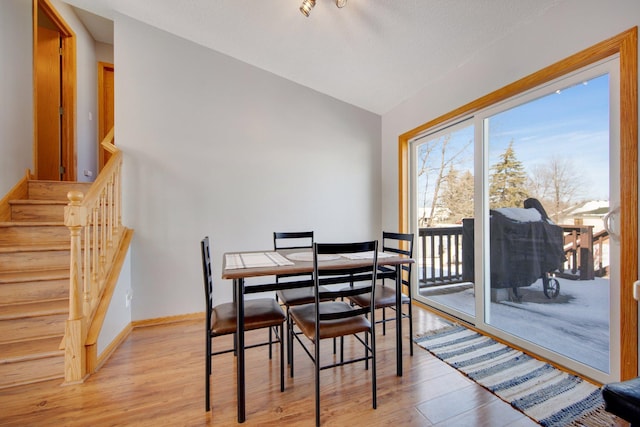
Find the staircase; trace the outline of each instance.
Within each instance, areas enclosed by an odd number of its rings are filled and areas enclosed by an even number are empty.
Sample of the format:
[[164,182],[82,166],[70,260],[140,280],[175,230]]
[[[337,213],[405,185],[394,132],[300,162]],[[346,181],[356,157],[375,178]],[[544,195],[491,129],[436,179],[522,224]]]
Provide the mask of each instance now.
[[69,300],[70,238],[68,229],[64,224],[64,208],[68,204],[67,191],[76,190],[86,193],[91,184],[85,183],[46,181],[28,181],[27,199],[10,200],[10,219],[6,222],[0,222],[0,389],[17,385],[64,377],[64,350],[60,349],[65,329],[65,322],[68,317]]

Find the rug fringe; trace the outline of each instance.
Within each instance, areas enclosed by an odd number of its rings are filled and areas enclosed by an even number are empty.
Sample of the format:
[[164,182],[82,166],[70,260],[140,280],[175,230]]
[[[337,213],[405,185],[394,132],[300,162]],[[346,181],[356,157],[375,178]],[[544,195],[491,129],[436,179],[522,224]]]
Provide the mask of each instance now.
[[579,419],[575,420],[568,425],[568,427],[607,427],[617,425],[617,421],[620,421],[620,419],[614,415],[605,411],[603,407],[599,407],[592,411],[582,415]]
[[423,333],[419,334],[416,335],[413,340],[417,343],[421,340],[428,337],[442,333],[461,326],[461,325],[453,323],[452,324],[445,326],[442,327],[438,329],[427,331]]

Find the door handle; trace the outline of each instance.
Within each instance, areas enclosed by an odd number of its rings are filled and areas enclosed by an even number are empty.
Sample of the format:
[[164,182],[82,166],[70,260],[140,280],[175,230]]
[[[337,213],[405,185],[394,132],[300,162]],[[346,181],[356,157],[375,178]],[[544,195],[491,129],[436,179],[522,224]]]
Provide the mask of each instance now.
[[603,224],[604,228],[608,233],[611,238],[616,241],[620,240],[619,239],[619,235],[614,232],[611,226],[611,217],[615,214],[619,213],[620,209],[617,207],[607,213],[603,218]]

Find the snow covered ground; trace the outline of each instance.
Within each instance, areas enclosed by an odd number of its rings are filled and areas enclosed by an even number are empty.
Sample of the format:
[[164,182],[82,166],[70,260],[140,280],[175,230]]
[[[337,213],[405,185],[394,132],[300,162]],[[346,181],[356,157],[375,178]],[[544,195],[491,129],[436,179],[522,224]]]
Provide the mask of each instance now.
[[[503,301],[491,303],[491,325],[604,372],[609,372],[609,280],[600,278],[586,281],[576,281],[565,279],[558,279],[560,286],[560,293],[556,299],[545,298],[541,279],[530,286],[519,288],[519,293],[522,297],[521,302]],[[467,313],[474,313],[474,292],[472,286],[462,291],[429,296],[429,298]]]

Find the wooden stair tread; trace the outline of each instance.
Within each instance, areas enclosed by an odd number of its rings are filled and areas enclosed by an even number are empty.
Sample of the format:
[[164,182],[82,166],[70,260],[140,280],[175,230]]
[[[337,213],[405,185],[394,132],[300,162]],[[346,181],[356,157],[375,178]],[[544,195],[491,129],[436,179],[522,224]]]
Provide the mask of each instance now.
[[9,221],[5,222],[0,222],[0,228],[7,227],[5,228],[14,227],[56,227],[65,226],[64,221],[42,221],[44,222],[36,221]]
[[59,349],[62,335],[38,339],[34,339],[27,341],[16,342],[0,344],[0,364],[7,363],[11,363],[28,360],[32,360],[55,356],[60,356],[64,355],[64,350]]
[[11,205],[66,205],[70,202],[67,200],[51,200],[19,199],[11,200],[7,201]]
[[68,279],[70,276],[70,271],[68,267],[64,269],[32,270],[28,271],[0,272],[0,284],[5,283],[28,282],[33,282],[45,280]]
[[67,251],[70,250],[70,242],[44,242],[40,243],[24,243],[9,245],[11,244],[4,244],[0,243],[0,253],[34,252],[65,250]]
[[69,307],[68,297],[67,299],[52,300],[24,303],[19,303],[4,305],[0,305],[0,321],[5,320],[52,315],[68,313]]

